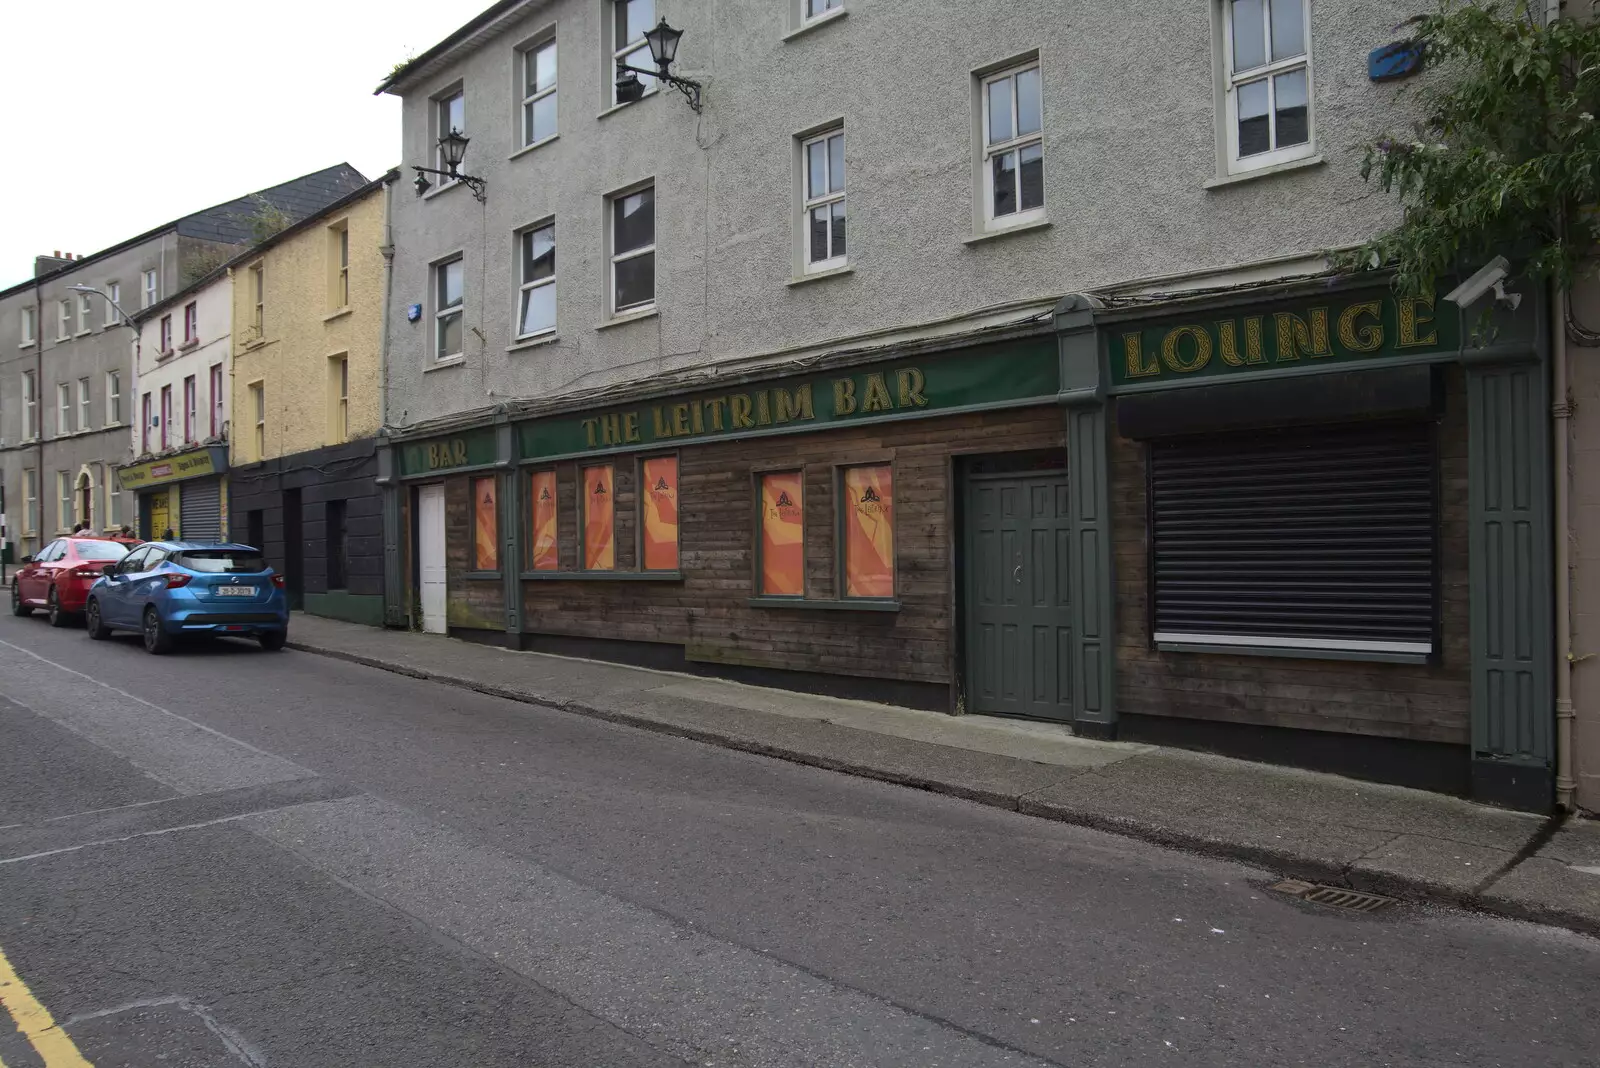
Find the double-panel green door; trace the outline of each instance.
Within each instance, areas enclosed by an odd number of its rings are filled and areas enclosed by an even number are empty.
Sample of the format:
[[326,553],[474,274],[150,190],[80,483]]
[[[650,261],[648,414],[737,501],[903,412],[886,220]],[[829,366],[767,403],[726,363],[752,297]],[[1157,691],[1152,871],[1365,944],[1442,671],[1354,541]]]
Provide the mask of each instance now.
[[965,520],[966,676],[967,711],[1065,721],[1072,720],[1071,693],[1068,485],[1065,473],[998,477],[972,476],[967,483]]

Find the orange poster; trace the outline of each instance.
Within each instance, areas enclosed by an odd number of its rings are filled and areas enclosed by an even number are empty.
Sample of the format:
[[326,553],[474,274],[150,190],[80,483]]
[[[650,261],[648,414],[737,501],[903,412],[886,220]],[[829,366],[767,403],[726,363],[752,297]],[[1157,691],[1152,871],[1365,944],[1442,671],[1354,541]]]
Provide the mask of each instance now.
[[531,507],[531,565],[534,570],[557,570],[559,566],[557,535],[557,483],[555,470],[533,472],[530,483]]
[[475,529],[474,547],[475,553],[475,569],[479,571],[498,571],[498,529],[496,499],[496,480],[492,477],[475,479],[472,484],[474,497]]
[[676,570],[679,564],[678,477],[678,464],[675,456],[649,458],[643,462],[641,468],[643,511],[642,538],[643,568],[647,570]]
[[614,485],[612,464],[583,468],[582,490],[583,496],[582,508],[584,553],[584,568],[590,570],[611,570],[615,568],[614,516]]
[[771,596],[804,596],[804,564],[802,478],[800,471],[763,475],[761,486],[761,593]]
[[847,468],[844,478],[846,517],[846,595],[852,597],[892,597],[894,593],[894,551],[892,485],[892,466]]

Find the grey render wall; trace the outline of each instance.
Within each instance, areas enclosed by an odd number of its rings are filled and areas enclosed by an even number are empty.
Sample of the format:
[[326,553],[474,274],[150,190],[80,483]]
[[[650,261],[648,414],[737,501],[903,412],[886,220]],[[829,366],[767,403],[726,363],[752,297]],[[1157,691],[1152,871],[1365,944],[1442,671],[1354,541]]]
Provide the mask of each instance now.
[[[72,515],[62,519],[56,486],[56,471],[70,471],[73,479],[89,464],[96,487],[95,502],[105,499],[99,471],[128,461],[131,455],[134,384],[133,331],[124,325],[106,325],[105,302],[91,296],[91,332],[58,342],[56,325],[59,300],[78,296],[66,287],[81,283],[104,290],[110,281],[120,282],[122,307],[131,314],[140,307],[142,272],[153,268],[161,274],[160,295],[176,291],[179,279],[179,238],[168,230],[134,246],[93,259],[42,281],[39,337],[43,353],[19,345],[21,307],[34,302],[34,286],[15,287],[0,298],[0,458],[0,473],[6,492],[10,533],[20,546],[18,554],[37,550],[41,540],[73,525]],[[39,467],[39,444],[24,445],[23,372],[39,366],[43,464],[40,482],[41,537],[22,541],[23,469]],[[91,417],[87,431],[60,432],[56,384],[70,383],[76,405],[76,381],[84,376],[91,381]],[[106,426],[106,371],[117,370],[121,375],[122,419],[118,426]],[[133,506],[130,495],[123,494],[120,521],[129,521]],[[94,515],[95,527],[105,527],[110,516]]]
[[[599,56],[603,0],[549,0],[442,69],[409,77],[404,92],[403,164],[432,164],[429,98],[458,81],[466,89],[467,172],[489,179],[486,206],[459,185],[421,198],[398,194],[388,422],[401,425],[514,397],[544,397],[712,361],[741,358],[1118,282],[1201,268],[1223,268],[1356,242],[1389,216],[1389,202],[1358,179],[1360,145],[1393,121],[1395,89],[1369,83],[1364,58],[1419,1],[1317,0],[1313,12],[1314,115],[1322,165],[1208,190],[1217,173],[1212,8],[1206,0],[1130,0],[1116,5],[1073,0],[846,0],[847,16],[788,40],[790,0],[658,0],[658,11],[684,32],[678,72],[707,82],[703,118],[671,91],[602,115],[609,69]],[[1037,49],[1043,69],[1048,229],[973,244],[974,70]],[[794,135],[836,118],[846,122],[851,274],[794,286]],[[602,220],[606,193],[650,176],[656,178],[658,317],[602,330],[605,278]],[[513,230],[553,214],[558,230],[558,341],[507,354],[514,313]],[[559,138],[518,156],[515,47],[554,26],[559,52]],[[428,264],[457,250],[465,255],[466,362],[429,371]],[[424,305],[422,321],[406,322],[407,305]]]

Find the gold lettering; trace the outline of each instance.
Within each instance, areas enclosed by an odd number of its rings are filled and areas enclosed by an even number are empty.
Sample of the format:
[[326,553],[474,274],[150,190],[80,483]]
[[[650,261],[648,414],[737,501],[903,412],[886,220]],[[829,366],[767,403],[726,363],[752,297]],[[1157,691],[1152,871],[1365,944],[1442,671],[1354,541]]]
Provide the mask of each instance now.
[[855,384],[853,379],[835,379],[834,386],[834,413],[836,417],[853,414],[857,406],[855,395]]
[[697,435],[705,433],[705,428],[703,417],[702,405],[698,403],[690,403],[691,428],[692,433]]
[[672,431],[674,436],[683,436],[689,434],[688,417],[688,404],[675,404],[672,409]]
[[[1168,369],[1178,373],[1187,373],[1200,370],[1208,364],[1212,354],[1212,340],[1205,328],[1195,325],[1184,325],[1171,330],[1163,337],[1161,352],[1162,361]],[[1186,337],[1191,337],[1194,342],[1193,357],[1185,361],[1178,345]]]
[[1262,346],[1263,320],[1259,317],[1250,317],[1245,320],[1245,351],[1242,357],[1237,348],[1236,322],[1232,320],[1217,322],[1220,356],[1225,364],[1235,367],[1262,363],[1264,359]]
[[772,419],[768,392],[764,390],[756,394],[756,420],[759,425],[771,425]]
[[637,443],[641,441],[639,426],[639,417],[637,412],[628,412],[623,417],[623,437],[625,443]]
[[664,417],[662,406],[653,406],[652,413],[654,439],[659,440],[672,437],[672,432],[670,426]]
[[732,427],[736,429],[753,427],[755,425],[751,417],[752,404],[750,399],[747,395],[735,394],[729,398],[730,408],[730,419]]
[[458,439],[451,443],[454,456],[453,462],[457,465],[461,465],[465,464],[467,460],[466,445],[463,440]]
[[703,406],[711,412],[711,428],[716,431],[721,431],[723,427],[723,411],[727,404],[727,398],[711,398],[703,403]]
[[1123,339],[1127,377],[1132,378],[1153,376],[1160,373],[1160,365],[1152,354],[1147,361],[1142,349],[1142,338],[1139,332],[1124,333]]
[[621,433],[620,420],[617,414],[611,413],[601,417],[600,425],[602,442],[605,446],[621,444]]
[[1297,361],[1302,352],[1314,358],[1332,354],[1329,342],[1327,309],[1310,309],[1310,323],[1294,313],[1283,312],[1275,313],[1277,354],[1277,362]]
[[862,412],[885,411],[891,410],[893,406],[891,397],[882,373],[874,373],[867,375],[865,383],[865,392],[861,407]]
[[[1436,345],[1438,342],[1437,329],[1424,336],[1419,336],[1418,329],[1434,322],[1433,310],[1434,306],[1433,301],[1427,298],[1404,298],[1399,301],[1398,311],[1399,337],[1398,348],[1424,347]],[[1419,314],[1419,308],[1425,308],[1428,314]]]
[[427,448],[427,453],[428,457],[427,464],[429,469],[436,469],[441,466],[440,449],[438,443],[431,443]]
[[926,385],[924,373],[919,369],[914,367],[900,370],[897,375],[899,406],[903,408],[915,406],[920,407],[927,406],[929,402],[923,391]]
[[[1383,333],[1381,321],[1381,304],[1377,300],[1351,305],[1340,314],[1337,325],[1337,332],[1340,343],[1346,350],[1354,352],[1374,352],[1383,345]],[[1363,315],[1368,315],[1376,321],[1371,325],[1357,326],[1357,319]]]
[[596,432],[597,420],[592,418],[582,420],[582,424],[585,430],[588,447],[595,447],[597,443],[596,438]]
[[811,384],[798,386],[792,397],[789,392],[781,387],[775,387],[772,391],[775,422],[782,423],[795,419],[812,420],[814,416]]

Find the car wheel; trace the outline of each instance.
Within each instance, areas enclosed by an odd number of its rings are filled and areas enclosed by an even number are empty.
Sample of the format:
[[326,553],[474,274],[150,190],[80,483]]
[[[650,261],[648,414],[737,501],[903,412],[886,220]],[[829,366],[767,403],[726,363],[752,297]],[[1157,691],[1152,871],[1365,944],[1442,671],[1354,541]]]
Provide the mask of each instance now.
[[262,648],[267,651],[280,651],[285,647],[287,636],[286,631],[269,631],[260,633],[258,640]]
[[54,585],[49,590],[47,596],[47,618],[52,627],[61,628],[66,627],[70,622],[69,615],[60,607],[58,592]]
[[158,612],[154,606],[148,606],[144,612],[142,631],[144,646],[147,652],[156,655],[164,654],[170,651],[173,645],[173,638],[163,627]]
[[18,583],[14,581],[11,588],[12,611],[15,616],[26,617],[32,615],[32,609],[23,603],[20,594],[20,588]]
[[86,614],[86,625],[89,637],[93,640],[104,640],[110,637],[112,631],[103,624],[99,605],[97,600],[91,599],[87,605]]

